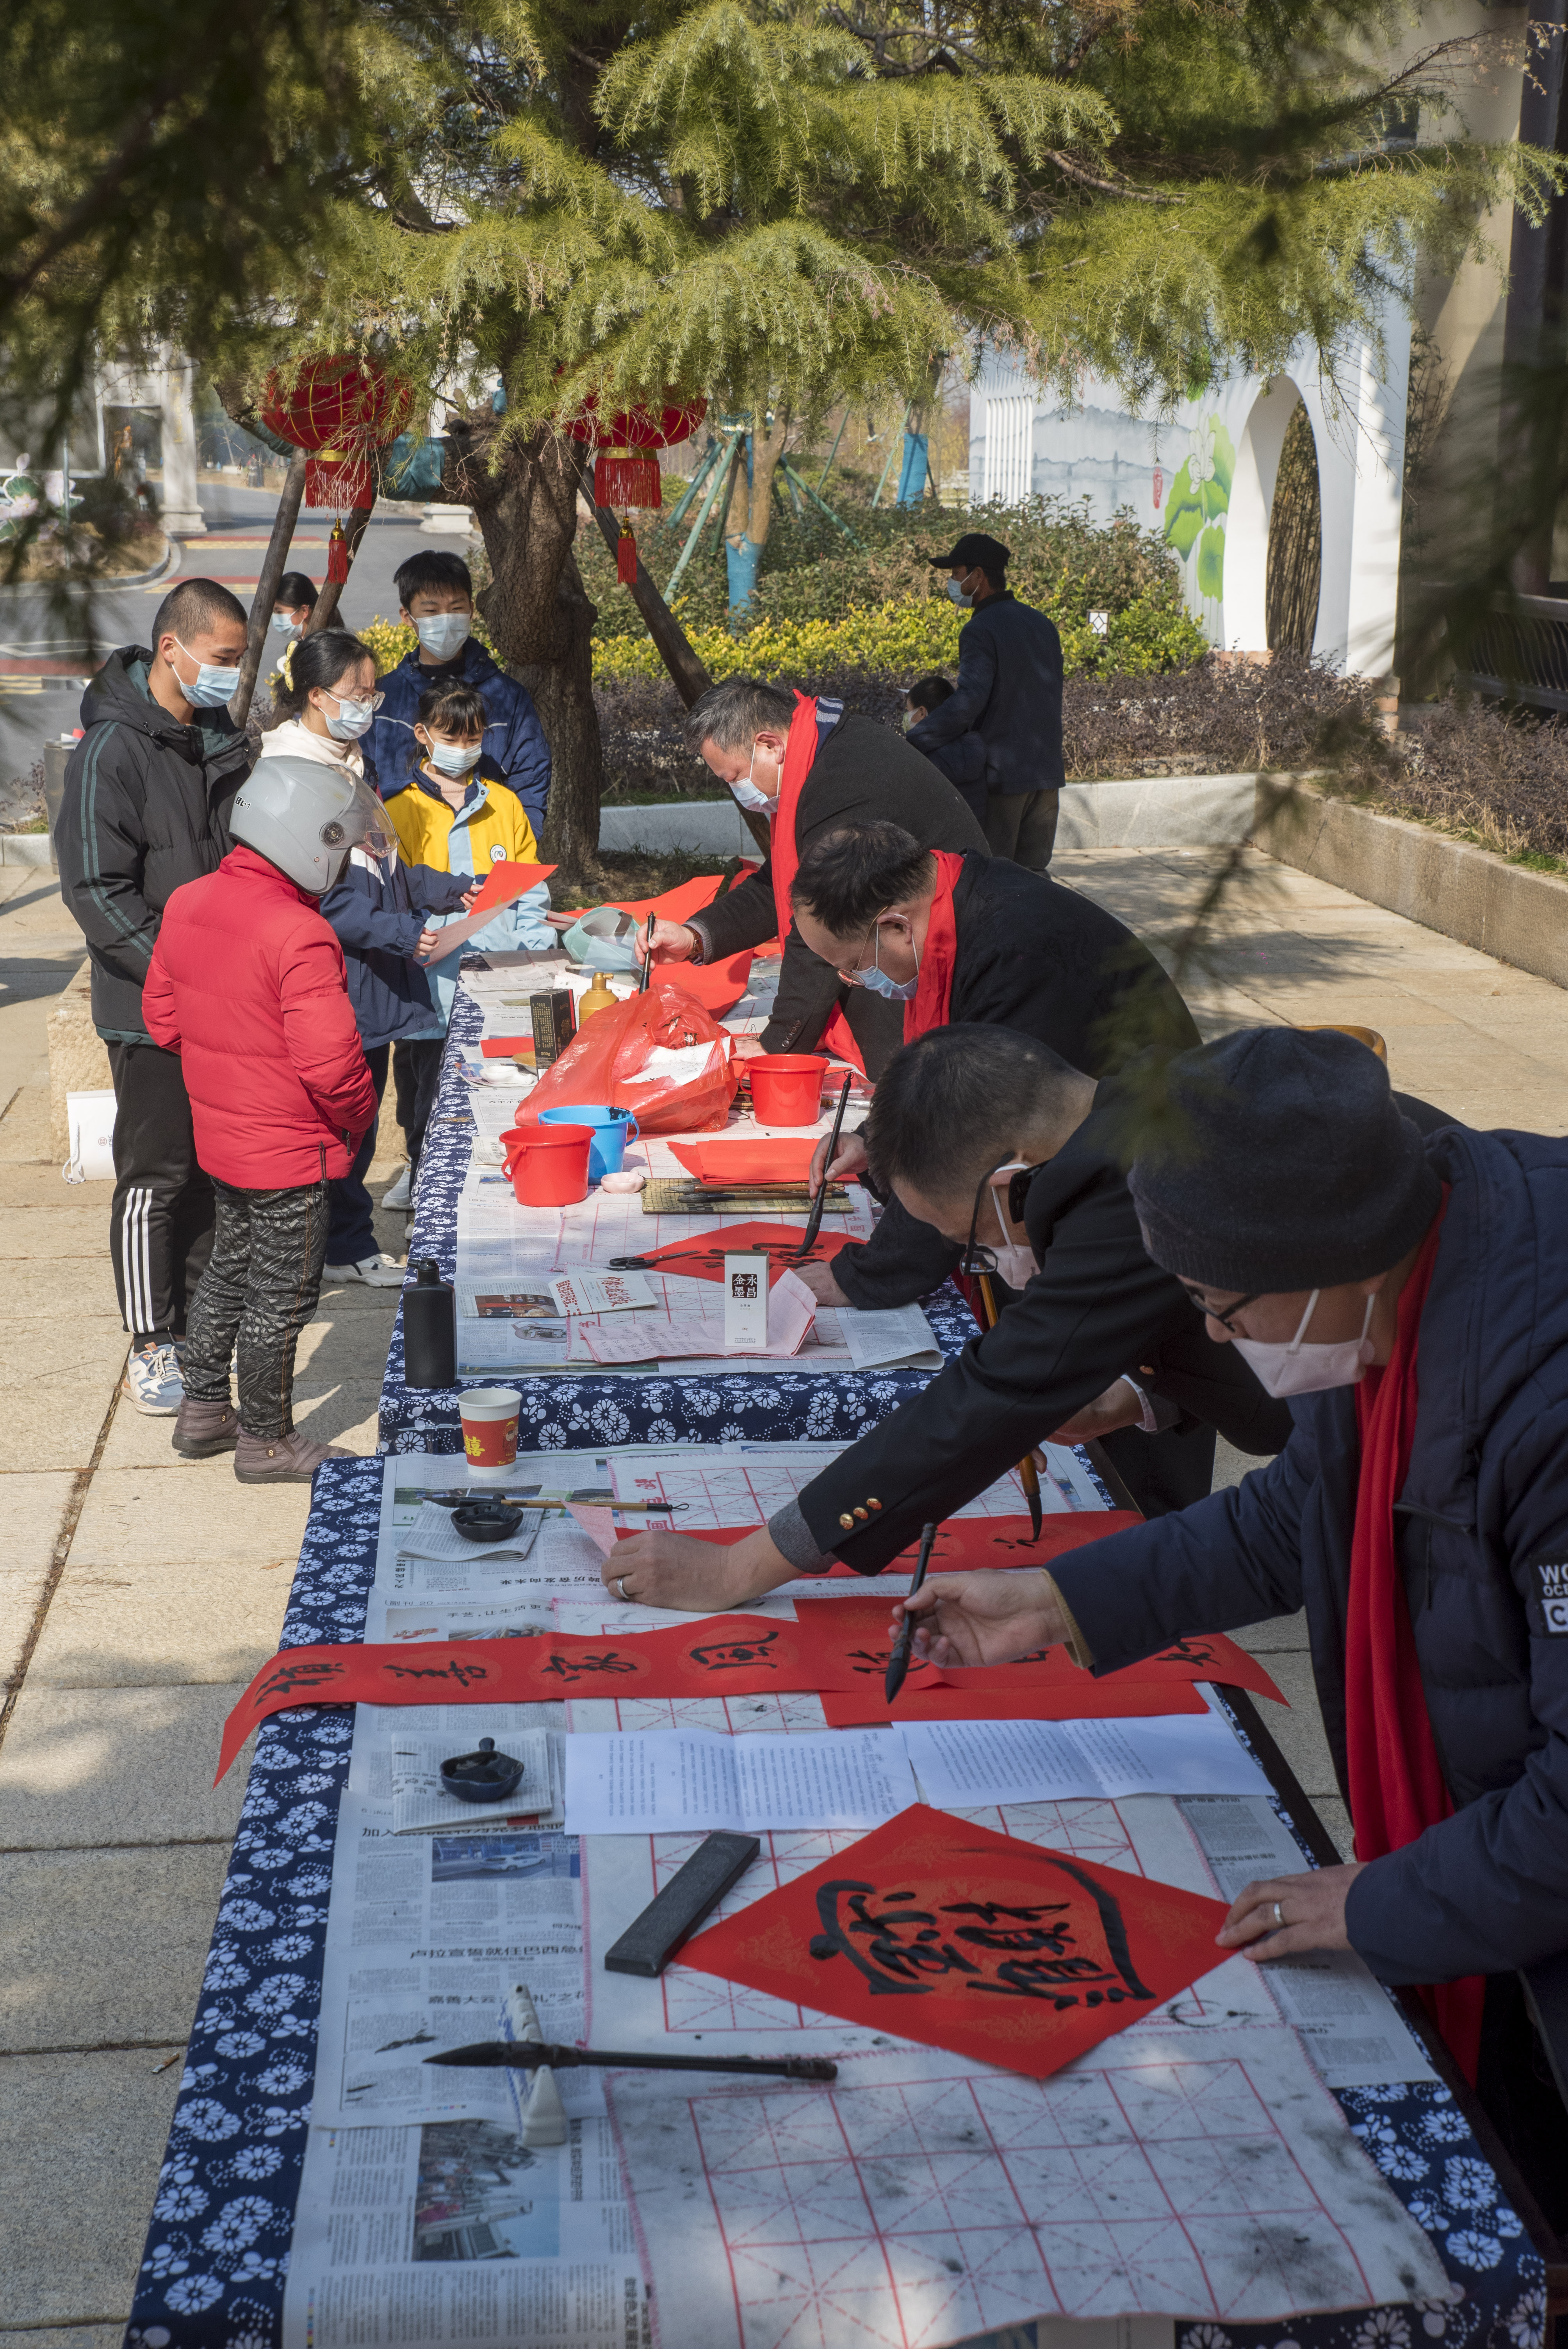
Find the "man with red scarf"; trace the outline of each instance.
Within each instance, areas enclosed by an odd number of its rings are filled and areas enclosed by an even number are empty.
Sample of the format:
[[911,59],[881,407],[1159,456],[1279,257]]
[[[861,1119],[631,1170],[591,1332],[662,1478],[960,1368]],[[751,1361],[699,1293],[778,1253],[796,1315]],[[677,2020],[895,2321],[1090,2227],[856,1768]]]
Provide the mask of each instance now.
[[832,703],[787,692],[752,678],[732,678],[701,696],[686,716],[685,738],[745,810],[769,819],[770,853],[759,871],[683,924],[658,922],[653,941],[655,960],[717,961],[778,936],[785,946],[773,1016],[759,1040],[766,1053],[809,1052],[825,1045],[876,1079],[903,1039],[897,1008],[846,983],[834,968],[809,950],[793,924],[790,889],[799,860],[823,834],[848,823],[895,822],[924,847],[985,855],[985,833],[959,794],[934,765],[888,728]]
[[[802,859],[790,890],[796,927],[807,947],[852,988],[873,992],[902,1006],[903,1043],[949,1024],[997,1026],[1034,1037],[1086,1075],[1099,1080],[1151,1044],[1171,1052],[1197,1044],[1200,1035],[1179,993],[1151,952],[1117,917],[1086,895],[1005,858],[925,851],[898,824],[844,826],[821,836]],[[950,1241],[909,1214],[894,1196],[869,1244],[852,1244],[828,1264],[801,1268],[820,1302],[873,1309],[903,1305],[940,1286],[957,1260]],[[844,1135],[831,1170],[839,1178],[869,1171],[869,1154],[860,1133]],[[813,1183],[821,1179],[828,1151],[824,1141],[813,1164]]]
[[1232,1630],[1305,1607],[1323,1717],[1356,1836],[1355,1862],[1250,1885],[1235,1901],[1219,1944],[1264,1959],[1352,1947],[1386,1982],[1421,1985],[1445,2037],[1559,2227],[1568,2216],[1568,2118],[1557,2099],[1568,2067],[1568,1142],[1449,1125],[1423,1137],[1398,1108],[1378,1060],[1342,1033],[1253,1028],[1180,1057],[1169,1066],[1171,1121],[1163,1148],[1140,1145],[1129,1179],[1150,1257],[1186,1288],[1212,1340],[1240,1350],[1270,1392],[1291,1399],[1295,1433],[1281,1456],[1235,1486],[1037,1571],[934,1578],[915,1602],[922,1647],[947,1664],[995,1661],[1060,1640],[1096,1673],[1127,1666],[1183,1635]]

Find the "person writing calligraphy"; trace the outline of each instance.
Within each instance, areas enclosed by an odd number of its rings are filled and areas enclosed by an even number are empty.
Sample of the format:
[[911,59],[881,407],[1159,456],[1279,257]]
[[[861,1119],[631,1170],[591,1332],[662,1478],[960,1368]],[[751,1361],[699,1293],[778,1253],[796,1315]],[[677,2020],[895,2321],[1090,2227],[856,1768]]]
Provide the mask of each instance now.
[[1059,1641],[1097,1676],[1136,1662],[1184,1634],[1228,1630],[1305,1607],[1318,1697],[1356,1840],[1354,1862],[1249,1885],[1235,1901],[1219,1942],[1264,1959],[1350,1947],[1387,1983],[1424,1985],[1447,2044],[1530,2172],[1532,2144],[1553,2146],[1557,2225],[1568,2215],[1568,2120],[1551,2085],[1568,2071],[1568,1267],[1560,1238],[1568,1213],[1568,1143],[1519,1132],[1418,1131],[1373,1053],[1339,1032],[1253,1028],[1175,1059],[1168,1072],[1173,1126],[1138,1143],[1128,1180],[1150,1262],[1181,1290],[1220,1358],[1242,1354],[1274,1394],[1287,1398],[1295,1426],[1281,1455],[1234,1487],[1036,1571],[934,1577],[913,1601],[919,1650],[946,1666],[996,1661]]
[[867,1133],[871,1160],[914,1228],[942,1241],[944,1269],[975,1246],[981,1216],[1000,1219],[982,1257],[1022,1292],[927,1385],[811,1478],[765,1526],[726,1547],[672,1533],[649,1533],[619,1544],[605,1563],[606,1584],[637,1603],[698,1609],[739,1604],[799,1574],[825,1574],[836,1558],[867,1576],[881,1572],[916,1539],[923,1524],[953,1516],[1046,1439],[1098,1437],[1144,1513],[1180,1507],[1211,1489],[1216,1428],[1242,1451],[1267,1454],[1289,1438],[1291,1419],[1236,1355],[1209,1344],[1179,1282],[1148,1259],[1123,1172],[1127,1124],[1139,1114],[1140,1069],[1099,1084],[1034,1039],[1006,1029],[957,1024],[934,1030],[899,1052],[877,1087]]
[[[952,1023],[1004,1027],[1036,1038],[1074,1068],[1098,1080],[1150,1044],[1171,1052],[1197,1044],[1200,1035],[1176,988],[1149,949],[1114,916],[1076,890],[1001,858],[925,850],[900,825],[884,823],[839,828],[819,839],[802,860],[790,890],[796,926],[805,944],[852,988],[871,990],[901,1006],[904,1043]],[[827,1262],[798,1268],[820,1303],[877,1309],[904,1305],[939,1287],[958,1262],[956,1247],[933,1226],[917,1222],[894,1196],[868,1244],[852,1243]],[[864,1131],[844,1134],[830,1170],[825,1139],[812,1158],[811,1186],[871,1172]],[[988,1212],[983,1241],[1007,1244],[994,1214]]]
[[923,848],[985,855],[985,835],[954,789],[933,765],[887,728],[830,701],[789,694],[754,679],[734,677],[703,693],[686,716],[685,739],[745,809],[766,815],[772,830],[769,856],[754,874],[683,923],[657,922],[653,941],[655,960],[716,961],[779,936],[785,945],[774,1013],[759,1040],[767,1054],[833,1049],[876,1080],[903,1040],[898,1009],[864,988],[855,989],[808,947],[793,920],[789,890],[799,862],[821,835],[847,823],[893,822],[907,830]]

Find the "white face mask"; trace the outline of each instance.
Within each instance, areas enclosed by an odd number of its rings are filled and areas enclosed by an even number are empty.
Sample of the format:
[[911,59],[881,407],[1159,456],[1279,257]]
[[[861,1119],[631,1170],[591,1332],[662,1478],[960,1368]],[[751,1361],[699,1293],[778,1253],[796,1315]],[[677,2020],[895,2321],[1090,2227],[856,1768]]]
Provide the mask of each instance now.
[[1236,1336],[1230,1340],[1248,1363],[1268,1393],[1277,1398],[1325,1391],[1358,1383],[1375,1351],[1367,1334],[1377,1293],[1367,1296],[1362,1335],[1356,1340],[1305,1343],[1303,1338],[1322,1292],[1314,1288],[1294,1339],[1289,1343],[1255,1341]]
[[419,644],[438,662],[454,657],[471,633],[470,615],[459,613],[446,613],[418,618],[414,623]]
[[736,799],[742,807],[753,812],[770,814],[775,811],[777,801],[761,791],[751,780],[757,751],[754,744],[747,779],[734,781],[729,786]]
[[1001,1244],[992,1244],[991,1251],[995,1258],[998,1272],[1011,1288],[1021,1291],[1040,1268],[1031,1247],[1014,1242],[1003,1212],[1000,1194],[993,1187],[992,1199],[1001,1236]]
[[458,741],[432,738],[429,746],[429,761],[440,773],[455,780],[469,772],[479,760],[482,746],[480,741]]

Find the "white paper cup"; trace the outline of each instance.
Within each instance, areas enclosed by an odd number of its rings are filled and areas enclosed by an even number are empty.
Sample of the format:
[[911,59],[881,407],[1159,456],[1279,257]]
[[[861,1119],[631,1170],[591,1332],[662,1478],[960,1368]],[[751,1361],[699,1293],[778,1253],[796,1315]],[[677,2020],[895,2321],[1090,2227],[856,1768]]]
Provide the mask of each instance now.
[[469,1478],[480,1481],[506,1481],[516,1462],[521,1392],[505,1386],[462,1391],[459,1402],[466,1463]]

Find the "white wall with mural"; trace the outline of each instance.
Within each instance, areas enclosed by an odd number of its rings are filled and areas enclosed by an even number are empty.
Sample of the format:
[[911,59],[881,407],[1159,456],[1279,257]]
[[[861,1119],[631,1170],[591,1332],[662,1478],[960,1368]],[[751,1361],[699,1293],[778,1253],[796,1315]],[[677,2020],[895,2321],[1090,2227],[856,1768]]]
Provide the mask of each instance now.
[[997,353],[987,356],[971,395],[970,492],[974,503],[1047,496],[1085,502],[1095,520],[1108,521],[1120,509],[1161,534],[1181,565],[1188,605],[1213,644],[1245,650],[1264,649],[1269,523],[1281,450],[1294,409],[1305,400],[1316,450],[1324,555],[1314,652],[1354,674],[1383,676],[1392,660],[1398,592],[1409,334],[1402,311],[1384,321],[1384,367],[1370,344],[1359,342],[1337,355],[1330,381],[1305,349],[1274,378],[1229,377],[1159,414],[1130,412],[1112,384],[1087,376],[1074,405],[1040,398],[1021,367]]

